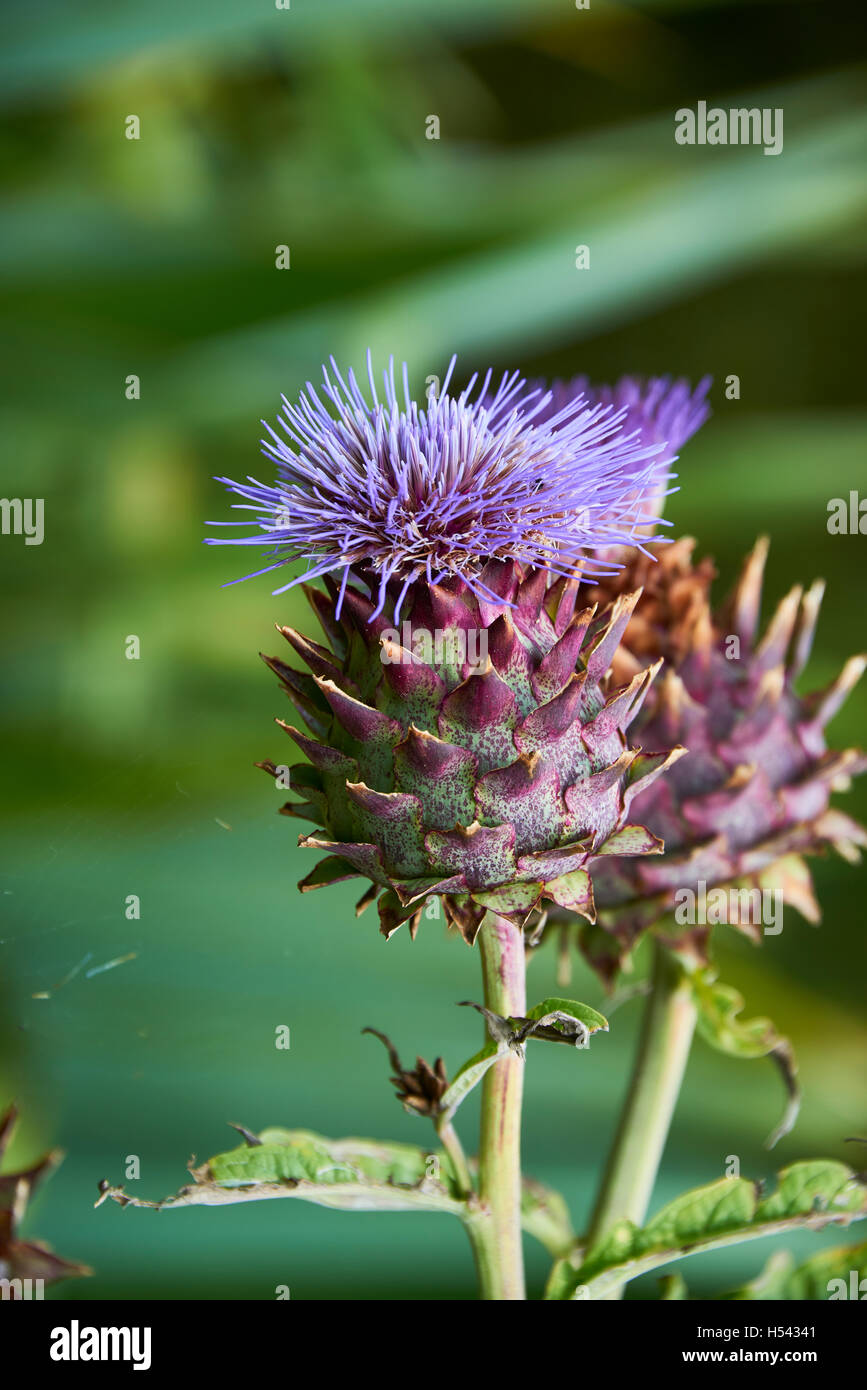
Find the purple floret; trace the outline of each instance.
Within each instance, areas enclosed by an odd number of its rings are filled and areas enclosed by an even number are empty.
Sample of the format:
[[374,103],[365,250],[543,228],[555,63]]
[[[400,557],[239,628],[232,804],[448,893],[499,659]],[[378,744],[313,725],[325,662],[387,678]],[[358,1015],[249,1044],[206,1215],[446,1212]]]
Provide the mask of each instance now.
[[[631,401],[589,400],[571,391],[562,401],[541,388],[529,388],[518,373],[506,374],[493,390],[490,371],[456,395],[448,393],[454,358],[439,392],[421,406],[410,397],[406,364],[399,401],[392,359],[380,397],[368,353],[369,399],[364,395],[352,370],[345,381],[332,358],[319,394],[309,382],[296,405],[284,398],[278,433],[266,422],[262,450],[278,469],[275,484],[222,482],[245,501],[235,506],[256,513],[257,533],[237,538],[209,538],[209,544],[261,545],[267,537],[276,559],[258,574],[302,558],[309,563],[304,579],[342,570],[343,589],[353,568],[373,584],[380,612],[389,583],[436,582],[455,575],[482,597],[489,596],[478,576],[488,559],[511,559],[561,575],[603,576],[620,567],[601,551],[663,539],[647,534],[655,519],[654,500],[667,479],[667,452],[630,415]],[[274,592],[279,593],[301,581],[299,577]]]
[[688,381],[667,376],[644,378],[630,375],[620,378],[614,386],[595,386],[583,375],[566,382],[556,380],[551,387],[551,412],[560,410],[576,397],[582,397],[587,405],[609,405],[617,412],[626,411],[624,426],[626,433],[639,429],[644,445],[661,444],[665,446],[665,457],[670,460],[706,421],[711,411],[706,398],[713,380],[705,375],[694,390]]
[[582,399],[586,405],[610,407],[618,416],[625,411],[620,428],[627,434],[637,431],[641,443],[647,446],[662,445],[663,450],[658,457],[657,486],[653,494],[645,493],[645,506],[657,517],[666,495],[678,490],[665,485],[678,475],[667,471],[682,447],[706,421],[711,412],[707,396],[713,381],[709,375],[701,379],[695,388],[684,378],[624,376],[613,385],[595,385],[584,375],[567,381],[557,380],[550,385],[550,402],[547,408],[552,413],[561,410],[575,399]]

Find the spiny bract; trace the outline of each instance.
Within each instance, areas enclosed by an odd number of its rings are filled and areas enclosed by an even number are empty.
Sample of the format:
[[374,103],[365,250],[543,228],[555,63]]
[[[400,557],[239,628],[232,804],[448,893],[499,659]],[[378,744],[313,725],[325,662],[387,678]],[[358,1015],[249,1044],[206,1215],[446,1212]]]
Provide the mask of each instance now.
[[[644,667],[664,657],[666,666],[635,726],[635,737],[651,746],[677,741],[689,751],[668,776],[644,791],[633,811],[665,844],[665,856],[654,863],[624,860],[600,862],[593,875],[601,926],[581,934],[584,951],[604,976],[612,978],[640,933],[674,909],[678,890],[725,885],[775,888],[811,922],[819,919],[808,868],[800,856],[830,846],[851,861],[867,841],[863,827],[829,804],[832,791],[845,789],[849,777],[867,768],[867,758],[857,750],[828,751],[823,731],[865,668],[865,657],[852,657],[829,688],[802,697],[794,686],[809,657],[824,587],[819,581],[805,591],[798,585],[784,597],[760,638],[759,615],[767,542],[761,539],[747,559],[733,596],[720,613],[711,611],[712,563],[692,564],[693,542],[687,537],[656,553],[656,563],[636,556],[618,578],[593,591],[597,599],[612,600],[620,586],[645,585],[645,591],[612,666],[614,680],[638,679]],[[759,940],[762,928],[755,923],[731,922]],[[704,950],[707,928],[692,933],[693,948]]]
[[[623,689],[604,694],[603,683],[638,596],[622,595],[599,616],[593,608],[576,612],[577,582],[508,561],[489,561],[478,578],[486,600],[457,578],[432,586],[421,580],[403,593],[401,627],[394,624],[394,592],[384,613],[376,614],[378,584],[372,575],[367,593],[347,586],[339,620],[335,615],[336,585],[328,593],[305,588],[330,645],[320,646],[288,627],[280,630],[311,671],[302,675],[277,659],[265,658],[311,731],[283,726],[310,762],[291,768],[291,788],[307,800],[287,803],[283,812],[318,822],[322,831],[301,837],[301,844],[328,854],[300,885],[304,891],[359,875],[372,881],[358,911],[378,896],[382,931],[388,937],[406,920],[414,933],[429,894],[441,895],[448,919],[472,942],[486,908],[522,924],[546,899],[592,920],[595,912],[587,865],[605,856],[660,853],[659,838],[627,820],[630,804],[683,750],[643,752],[627,742],[626,731],[640,709],[656,670],[642,670]],[[260,764],[276,776],[278,764]]]

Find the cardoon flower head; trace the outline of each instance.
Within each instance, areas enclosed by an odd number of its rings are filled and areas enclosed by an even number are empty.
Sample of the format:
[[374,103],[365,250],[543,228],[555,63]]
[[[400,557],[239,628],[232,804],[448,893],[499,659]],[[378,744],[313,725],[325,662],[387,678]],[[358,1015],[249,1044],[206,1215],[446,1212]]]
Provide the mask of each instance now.
[[[304,585],[327,645],[287,627],[279,629],[309,672],[266,658],[308,729],[280,723],[308,761],[288,770],[294,798],[281,809],[321,827],[300,842],[327,855],[300,885],[304,892],[355,876],[370,880],[357,911],[376,899],[385,936],[407,921],[413,934],[431,894],[442,899],[447,919],[472,943],[487,910],[521,925],[547,901],[592,920],[594,909],[588,866],[601,857],[660,853],[661,840],[629,821],[629,805],[683,750],[651,752],[631,746],[627,737],[656,672],[642,671],[622,689],[612,689],[606,677],[638,596],[622,595],[600,611],[578,605],[579,581],[616,574],[618,561],[593,555],[637,543],[654,517],[642,500],[658,488],[661,446],[623,428],[624,412],[575,399],[554,410],[549,395],[508,374],[492,393],[490,373],[453,397],[445,386],[421,408],[410,398],[405,372],[400,402],[390,367],[381,400],[369,366],[370,401],[351,373],[345,382],[333,362],[320,398],[311,385],[296,407],[284,399],[283,438],[270,428],[263,447],[280,473],[274,486],[228,484],[258,516],[260,531],[240,543],[261,544],[263,531],[275,542],[276,565],[306,557],[309,577],[323,577],[326,591]],[[286,785],[283,764],[269,760],[260,765]]]
[[[375,615],[382,611],[389,583],[399,581],[405,593],[417,579],[439,584],[448,577],[462,580],[478,598],[489,598],[479,574],[489,558],[542,566],[555,575],[610,573],[617,567],[611,559],[591,559],[592,553],[632,544],[654,517],[643,501],[657,494],[662,440],[645,438],[640,420],[624,429],[628,411],[611,400],[588,404],[579,394],[554,406],[550,392],[527,388],[518,373],[506,374],[491,392],[491,371],[456,395],[449,393],[453,358],[440,393],[430,395],[423,409],[410,397],[405,363],[400,400],[391,360],[380,398],[368,353],[369,400],[351,370],[345,380],[332,359],[320,394],[310,383],[296,405],[284,398],[278,433],[266,421],[262,450],[278,469],[275,484],[221,482],[246,501],[236,506],[257,514],[258,533],[240,538],[210,540],[210,544],[261,545],[265,535],[273,544],[276,558],[267,571],[299,558],[308,561],[307,579],[341,571],[344,589],[352,569],[364,569],[376,585]],[[278,593],[300,581],[291,579]]]
[[666,486],[677,475],[669,472],[668,467],[677,457],[681,448],[706,421],[710,413],[707,397],[713,379],[706,375],[694,389],[688,381],[667,376],[656,377],[624,376],[613,385],[595,385],[584,375],[567,381],[557,380],[551,384],[547,412],[560,412],[577,399],[583,400],[585,407],[608,407],[622,430],[648,447],[658,446],[653,488],[644,495],[643,508],[655,521],[661,512],[665,497],[675,489]]
[[595,385],[584,375],[567,382],[555,381],[551,388],[551,410],[560,410],[571,400],[581,396],[590,405],[608,405],[618,412],[625,412],[625,429],[641,431],[642,443],[664,445],[664,457],[671,459],[705,422],[710,414],[710,408],[706,398],[712,382],[711,376],[704,377],[694,389],[686,379],[674,379],[668,376],[644,378],[637,376],[623,376],[613,386]]
[[[822,582],[789,591],[760,634],[759,615],[767,542],[762,539],[747,558],[733,595],[721,609],[713,608],[709,592],[715,569],[708,560],[693,564],[693,542],[685,537],[660,551],[655,564],[642,555],[591,592],[599,602],[611,602],[620,590],[643,586],[643,597],[613,664],[613,680],[626,682],[662,657],[666,665],[635,727],[639,742],[677,741],[689,751],[668,777],[636,800],[636,815],[665,842],[666,854],[652,866],[623,860],[599,864],[593,879],[601,926],[580,934],[584,951],[606,978],[615,974],[643,930],[662,920],[666,932],[673,930],[671,915],[679,904],[719,887],[736,907],[728,921],[758,942],[763,930],[748,909],[758,889],[778,892],[812,922],[819,914],[804,856],[832,848],[851,861],[867,843],[864,828],[831,804],[832,792],[845,789],[851,776],[867,769],[867,757],[855,749],[829,750],[824,729],[863,672],[867,659],[853,656],[830,687],[802,696],[795,687],[810,654],[824,589]],[[709,932],[705,923],[686,935],[693,951],[704,952]]]

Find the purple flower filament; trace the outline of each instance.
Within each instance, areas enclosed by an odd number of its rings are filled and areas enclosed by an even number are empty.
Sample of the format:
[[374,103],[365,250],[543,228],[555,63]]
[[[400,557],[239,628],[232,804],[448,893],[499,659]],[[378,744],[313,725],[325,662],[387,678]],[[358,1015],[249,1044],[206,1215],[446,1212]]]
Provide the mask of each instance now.
[[377,612],[381,611],[389,582],[403,581],[403,592],[419,577],[435,583],[450,575],[459,577],[476,593],[487,597],[477,575],[490,558],[509,558],[562,575],[602,576],[620,567],[600,553],[625,544],[644,546],[663,537],[646,534],[657,521],[652,502],[667,479],[670,456],[658,439],[648,441],[628,408],[609,401],[589,403],[582,392],[557,402],[549,391],[528,387],[518,373],[505,374],[492,392],[490,370],[480,383],[476,374],[458,396],[449,393],[454,357],[440,391],[421,406],[410,396],[407,369],[404,363],[400,401],[391,359],[380,398],[368,352],[369,399],[350,370],[345,381],[332,358],[319,393],[309,382],[296,405],[284,397],[278,432],[267,423],[261,450],[277,467],[274,485],[218,479],[245,501],[235,506],[256,514],[257,533],[237,538],[209,538],[209,544],[258,545],[271,540],[277,560],[256,573],[264,573],[301,558],[309,563],[305,574],[273,591],[279,594],[302,580],[341,570],[344,588],[350,570],[361,568],[378,584]]

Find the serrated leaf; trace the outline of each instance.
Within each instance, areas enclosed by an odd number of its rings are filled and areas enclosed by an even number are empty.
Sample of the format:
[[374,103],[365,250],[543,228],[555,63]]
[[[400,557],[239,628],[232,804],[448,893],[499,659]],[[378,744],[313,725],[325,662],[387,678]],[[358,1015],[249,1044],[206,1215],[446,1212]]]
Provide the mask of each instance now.
[[830,1160],[813,1160],[793,1164],[780,1172],[775,1192],[761,1199],[754,1183],[742,1178],[723,1178],[687,1193],[667,1205],[641,1230],[628,1220],[618,1223],[602,1242],[586,1252],[580,1249],[554,1265],[546,1297],[555,1300],[582,1298],[599,1300],[641,1274],[690,1255],[796,1229],[820,1229],[831,1223],[845,1224],[867,1216],[867,1188],[847,1165]]
[[745,1004],[743,996],[736,990],[718,981],[712,967],[704,967],[688,972],[697,1009],[697,1031],[712,1046],[727,1055],[743,1059],[771,1058],[779,1068],[787,1091],[787,1103],[781,1120],[765,1143],[770,1149],[793,1128],[799,1112],[801,1096],[797,1078],[797,1063],[790,1041],[780,1034],[770,1019],[762,1017],[747,1020],[740,1017]]
[[852,1170],[842,1162],[830,1160],[813,1160],[793,1164],[780,1172],[778,1189],[759,1203],[757,1217],[764,1221],[784,1219],[792,1215],[804,1215],[822,1211],[855,1212],[863,1209],[866,1189]]
[[[160,1210],[192,1205],[221,1206],[240,1202],[290,1197],[341,1210],[422,1210],[446,1212],[471,1221],[475,1212],[458,1197],[448,1156],[442,1150],[427,1151],[408,1144],[360,1139],[329,1140],[313,1132],[272,1127],[256,1135],[245,1129],[246,1143],[190,1169],[194,1182],[159,1202],[129,1196],[123,1188],[101,1183],[97,1206],[108,1199],[127,1205]],[[542,1243],[553,1257],[562,1255],[575,1241],[568,1209],[560,1193],[534,1180],[523,1179],[521,1217],[523,1229]],[[430,1177],[431,1159],[436,1159],[438,1177]]]
[[867,1292],[867,1283],[861,1288],[862,1280],[867,1281],[867,1241],[856,1245],[836,1247],[821,1251],[799,1266],[788,1252],[778,1252],[770,1258],[761,1274],[748,1284],[723,1296],[726,1300],[743,1301],[836,1301],[844,1299],[861,1299]]
[[129,1197],[123,1189],[102,1183],[100,1202],[110,1197],[121,1204],[163,1209],[189,1205],[223,1205],[237,1202],[290,1197],[342,1210],[426,1210],[465,1214],[464,1204],[458,1199],[449,1158],[442,1150],[428,1151],[410,1145],[353,1138],[333,1141],[309,1131],[273,1128],[262,1131],[257,1140],[213,1157],[201,1167],[191,1169],[194,1182],[174,1195],[156,1202]]

